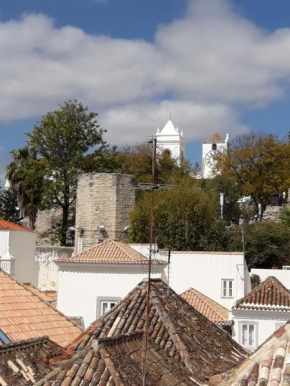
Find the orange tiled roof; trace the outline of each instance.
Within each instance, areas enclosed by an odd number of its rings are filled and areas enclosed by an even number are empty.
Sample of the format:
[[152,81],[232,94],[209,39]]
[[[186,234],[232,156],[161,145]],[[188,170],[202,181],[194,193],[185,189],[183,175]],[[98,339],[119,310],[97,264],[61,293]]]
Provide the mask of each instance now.
[[22,231],[28,231],[33,232],[33,230],[29,228],[23,226],[3,219],[0,219],[0,230],[3,229],[15,230]]
[[206,143],[216,142],[223,141],[223,138],[217,133],[214,134],[209,138],[206,140]]
[[56,307],[57,301],[57,292],[55,291],[41,291],[30,283],[23,283],[29,290],[35,294],[41,299],[55,307]]
[[[63,259],[59,259],[55,260],[56,262],[67,263],[99,263],[122,264],[148,264],[148,259],[138,252],[126,244],[116,240],[109,239],[97,245],[86,251],[71,258]],[[167,263],[162,260],[154,260],[159,264],[166,265]]]
[[190,305],[207,318],[214,323],[220,325],[228,325],[232,323],[229,319],[229,311],[221,305],[206,296],[198,291],[192,288],[188,289],[188,290],[181,294],[181,297],[187,301]]
[[49,304],[40,298],[37,293],[32,291],[12,278],[7,274],[0,270],[0,329],[8,336],[11,341],[17,341],[40,337],[47,335],[53,341],[62,346],[66,345],[76,337],[82,331],[79,327]]
[[263,281],[260,285],[255,288],[248,294],[244,297],[238,300],[234,306],[234,308],[239,309],[252,309],[280,311],[284,311],[289,312],[290,308],[290,292],[277,278],[269,276],[266,280]]
[[290,385],[290,324],[288,322],[276,331],[250,356],[234,371],[229,379],[220,384],[224,386],[243,385],[266,385],[285,386]]

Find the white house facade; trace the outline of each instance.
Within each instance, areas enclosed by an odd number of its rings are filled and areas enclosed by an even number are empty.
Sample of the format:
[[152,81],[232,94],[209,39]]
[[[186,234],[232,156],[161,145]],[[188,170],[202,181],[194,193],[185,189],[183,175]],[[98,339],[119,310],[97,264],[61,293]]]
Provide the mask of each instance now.
[[[107,240],[80,254],[68,259],[59,259],[55,261],[59,268],[58,279],[58,291],[57,308],[66,315],[72,317],[83,317],[85,328],[100,316],[111,308],[123,298],[133,288],[141,281],[148,276],[148,259],[131,248],[127,245],[113,240]],[[163,261],[155,261],[152,267],[152,278],[161,278],[165,280],[164,270],[167,264]]]
[[173,158],[177,159],[178,164],[180,165],[185,155],[185,142],[183,132],[179,130],[179,128],[174,126],[174,125],[170,118],[161,131],[158,126],[156,134],[157,146],[158,151],[169,150]]
[[38,283],[38,264],[35,258],[36,238],[36,233],[30,229],[14,223],[1,219],[0,220],[0,268],[20,282],[28,282],[37,287]]
[[207,140],[203,143],[202,148],[202,169],[201,178],[208,179],[214,177],[215,173],[216,162],[216,158],[221,154],[227,150],[229,138],[228,133],[225,140],[217,133],[216,133]]
[[264,281],[251,291],[248,295],[237,301],[232,310],[232,319],[234,323],[232,327],[232,336],[240,345],[249,350],[254,351],[258,347],[275,331],[287,322],[290,318],[290,293],[275,277],[269,277]]
[[[246,262],[243,253],[237,252],[215,252],[171,251],[169,270],[165,269],[167,278],[172,289],[180,294],[188,289],[192,287],[206,296],[230,310],[236,300],[244,296],[251,290],[250,278]],[[168,258],[168,252],[162,252],[161,255],[166,262]]]

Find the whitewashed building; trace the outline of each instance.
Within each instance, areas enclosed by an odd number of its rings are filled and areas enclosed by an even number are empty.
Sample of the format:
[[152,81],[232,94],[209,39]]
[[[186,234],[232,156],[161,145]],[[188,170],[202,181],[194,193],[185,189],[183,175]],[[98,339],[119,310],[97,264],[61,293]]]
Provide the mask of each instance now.
[[[206,296],[230,310],[236,300],[244,296],[251,291],[251,287],[250,278],[246,262],[242,252],[219,252],[171,251],[169,271],[166,268],[166,275],[169,281],[171,288],[180,294],[191,287],[202,293]],[[168,252],[161,252],[160,256],[162,256],[166,262],[168,258]]]
[[245,348],[252,351],[262,344],[272,333],[283,325],[290,319],[290,292],[282,284],[279,280],[274,277],[269,277],[244,297],[238,300],[232,309],[232,318],[234,322],[232,327],[233,337],[237,342]]
[[0,220],[0,268],[20,282],[28,282],[37,287],[38,283],[38,264],[35,258],[36,237],[36,233],[30,229],[20,225],[1,219]]
[[[108,239],[86,251],[71,258],[67,259],[59,259],[54,261],[59,266],[58,281],[58,290],[57,309],[70,317],[83,317],[85,327],[111,308],[125,296],[133,288],[144,279],[148,277],[148,259],[125,244],[121,242]],[[152,278],[161,278],[166,281],[164,270],[167,264],[161,260],[155,260],[152,265]]]
[[207,179],[214,177],[216,164],[217,163],[216,158],[221,154],[227,150],[229,138],[228,133],[225,140],[217,133],[216,133],[203,143],[202,148],[202,167],[201,178]]
[[158,126],[156,134],[157,146],[158,151],[169,150],[173,158],[177,159],[178,164],[180,165],[185,155],[185,142],[184,138],[183,133],[177,126],[176,128],[170,118],[165,125],[161,130]]

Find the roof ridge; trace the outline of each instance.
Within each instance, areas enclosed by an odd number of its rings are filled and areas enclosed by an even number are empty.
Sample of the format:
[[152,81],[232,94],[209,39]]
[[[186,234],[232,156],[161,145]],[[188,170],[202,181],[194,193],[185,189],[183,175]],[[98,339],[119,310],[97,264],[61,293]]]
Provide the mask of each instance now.
[[22,347],[28,347],[37,345],[50,340],[50,342],[54,344],[56,346],[61,347],[55,342],[51,341],[47,335],[45,335],[45,336],[37,338],[32,338],[25,340],[21,340],[13,342],[13,341],[9,343],[4,345],[0,345],[0,353],[2,353],[6,351],[12,351],[18,349]]
[[[229,311],[227,309],[212,299],[207,296],[203,294],[199,291],[191,287],[186,291],[184,291],[181,295],[188,291],[189,290],[194,291],[194,292],[199,298],[201,300],[206,303],[207,306],[212,309],[215,313],[219,315],[222,320],[226,320],[225,319],[220,312],[215,309],[209,304],[207,299],[211,300],[212,302],[225,310]],[[204,298],[203,299],[200,295],[204,296]]]

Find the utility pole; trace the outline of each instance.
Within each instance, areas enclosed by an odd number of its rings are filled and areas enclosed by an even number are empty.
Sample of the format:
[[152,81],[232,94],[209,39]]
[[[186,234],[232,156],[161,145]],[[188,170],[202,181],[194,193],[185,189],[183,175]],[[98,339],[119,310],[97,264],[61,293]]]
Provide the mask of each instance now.
[[149,323],[150,301],[151,279],[152,253],[153,251],[153,240],[154,218],[154,201],[155,179],[156,159],[156,155],[157,141],[155,137],[147,143],[152,144],[152,182],[151,197],[150,220],[150,231],[149,238],[150,236],[149,242],[150,244],[149,249],[148,272],[148,279],[146,299],[146,314],[144,340],[145,340],[144,345],[144,352],[143,373],[143,386],[146,386],[146,381],[147,359],[148,343],[149,335],[148,337],[149,327]]

